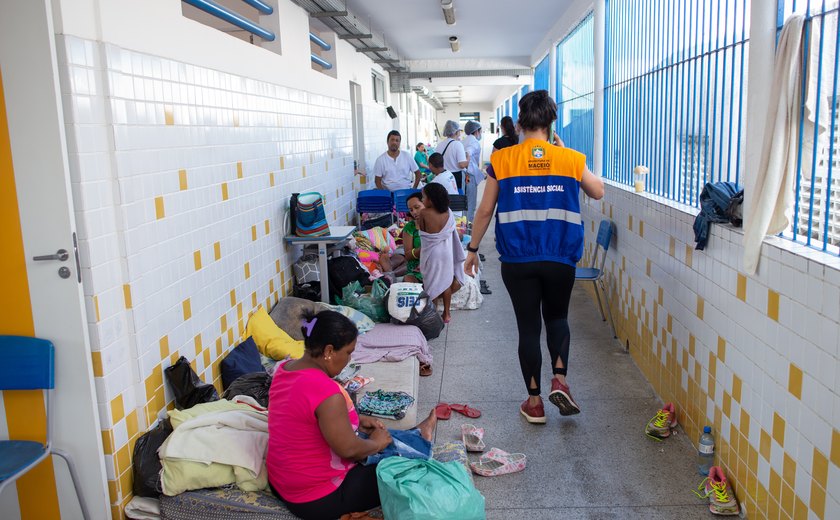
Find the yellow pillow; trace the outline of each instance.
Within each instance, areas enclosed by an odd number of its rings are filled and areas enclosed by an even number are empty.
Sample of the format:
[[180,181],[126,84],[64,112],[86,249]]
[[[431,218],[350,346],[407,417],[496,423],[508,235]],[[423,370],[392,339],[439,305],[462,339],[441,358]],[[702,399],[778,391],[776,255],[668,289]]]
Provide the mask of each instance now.
[[250,317],[246,327],[245,337],[252,336],[261,354],[276,360],[281,360],[288,356],[295,358],[302,357],[304,350],[303,341],[296,341],[276,325],[264,308],[260,306],[256,312]]

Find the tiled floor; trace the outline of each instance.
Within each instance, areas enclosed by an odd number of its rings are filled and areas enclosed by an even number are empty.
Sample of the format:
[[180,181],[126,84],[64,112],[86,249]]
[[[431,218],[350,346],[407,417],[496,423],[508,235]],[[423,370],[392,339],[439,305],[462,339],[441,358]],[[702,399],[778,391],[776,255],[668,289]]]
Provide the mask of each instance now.
[[[662,404],[600,316],[594,303],[580,286],[573,291],[569,318],[572,334],[568,381],[583,413],[566,419],[546,399],[547,425],[529,425],[518,412],[518,405],[527,397],[518,362],[516,325],[511,303],[502,283],[498,255],[488,252],[484,275],[493,291],[478,311],[457,311],[444,334],[433,342],[434,374],[420,381],[418,417],[439,402],[467,403],[482,410],[482,418],[471,420],[454,413],[452,419],[438,422],[436,441],[458,439],[461,423],[471,422],[486,429],[485,440],[488,446],[528,455],[528,466],[524,472],[495,478],[476,477],[476,486],[485,495],[488,519],[579,519],[627,518],[687,519],[712,517],[706,505],[691,492],[702,478],[696,472],[694,448],[682,432],[661,443],[644,436],[644,425]],[[543,397],[550,383],[547,352],[544,346]],[[492,233],[484,241],[483,251],[492,250]]]

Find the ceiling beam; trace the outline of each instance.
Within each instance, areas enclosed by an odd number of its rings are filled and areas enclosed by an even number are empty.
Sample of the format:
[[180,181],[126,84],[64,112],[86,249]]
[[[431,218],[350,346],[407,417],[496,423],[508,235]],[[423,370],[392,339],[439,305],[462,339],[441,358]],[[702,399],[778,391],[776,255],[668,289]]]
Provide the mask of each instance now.
[[360,53],[373,52],[385,52],[389,50],[389,48],[387,47],[367,47],[365,48],[355,48],[356,52]]
[[340,40],[363,39],[372,39],[374,35],[367,33],[369,34],[342,34],[338,36]]
[[374,60],[373,59],[374,63],[381,64],[395,63],[399,63],[400,60],[396,59],[376,59],[378,60]]
[[329,11],[315,12],[310,14],[311,17],[316,18],[325,18],[344,17],[348,17],[349,12],[345,10],[343,11]]
[[509,69],[481,70],[453,70],[441,71],[409,72],[409,79],[416,79],[443,78],[459,77],[479,77],[494,76],[498,77],[505,76],[515,77],[522,76],[530,76],[534,72],[529,68],[513,68]]

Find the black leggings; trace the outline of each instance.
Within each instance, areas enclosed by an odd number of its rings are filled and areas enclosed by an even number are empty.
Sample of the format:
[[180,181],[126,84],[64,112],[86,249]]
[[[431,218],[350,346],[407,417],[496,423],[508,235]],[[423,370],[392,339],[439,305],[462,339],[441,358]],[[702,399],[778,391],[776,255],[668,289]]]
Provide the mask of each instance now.
[[281,499],[293,514],[305,520],[334,520],[345,514],[366,511],[380,505],[375,465],[367,466],[358,464],[347,473],[341,485],[333,492],[319,499],[304,503],[291,503],[284,500],[272,485],[271,489],[275,496]]
[[[501,274],[514,308],[519,334],[518,354],[522,373],[529,395],[536,396],[540,395],[540,378],[542,358],[540,341],[542,321],[546,324],[548,349],[550,353],[553,373],[565,375],[567,371],[570,337],[570,332],[567,318],[571,293],[575,279],[575,266],[554,262],[530,262],[528,263],[502,263]],[[562,368],[557,368],[558,357],[562,362]]]

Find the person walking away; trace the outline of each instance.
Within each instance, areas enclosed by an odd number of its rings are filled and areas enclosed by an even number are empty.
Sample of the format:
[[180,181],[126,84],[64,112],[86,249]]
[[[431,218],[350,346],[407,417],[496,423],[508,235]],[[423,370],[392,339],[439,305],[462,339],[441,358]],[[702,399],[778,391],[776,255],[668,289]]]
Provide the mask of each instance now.
[[494,141],[491,155],[497,151],[510,146],[518,144],[518,133],[511,117],[509,116],[504,116],[501,120],[499,126],[502,135]]
[[398,131],[393,130],[388,133],[387,138],[388,149],[376,159],[373,170],[377,188],[392,191],[403,189],[416,188],[420,180],[419,168],[410,154],[400,149],[401,135]]
[[461,136],[461,129],[459,123],[455,121],[449,120],[444,124],[444,133],[445,139],[438,144],[435,151],[442,154],[444,158],[444,166],[448,171],[452,172],[456,180],[458,189],[464,189],[463,184],[463,171],[469,164],[463,144],[460,140]]
[[423,275],[424,290],[429,294],[432,300],[443,299],[443,322],[449,323],[451,316],[450,309],[451,297],[463,284],[465,255],[456,229],[454,216],[449,209],[449,198],[444,187],[437,183],[430,183],[422,189],[422,201],[425,206],[416,221],[421,236],[422,254],[420,260],[420,270]]
[[432,183],[437,183],[443,186],[446,190],[448,195],[457,195],[459,194],[456,180],[453,174],[444,168],[444,158],[440,153],[434,152],[429,158],[429,164],[431,171],[434,176]]
[[468,203],[467,218],[469,223],[473,221],[475,212],[477,206],[478,184],[484,180],[485,175],[481,168],[481,146],[480,142],[482,135],[482,128],[479,122],[471,120],[466,123],[464,131],[466,135],[464,139],[463,143],[468,160],[468,165],[466,171],[466,186],[464,188]]
[[575,279],[575,266],[583,253],[584,231],[580,211],[579,190],[596,200],[604,196],[604,182],[586,168],[584,155],[576,151],[550,144],[549,139],[553,137],[552,126],[557,114],[557,106],[544,89],[524,95],[519,103],[519,125],[525,133],[524,142],[498,150],[492,156],[483,198],[477,211],[465,266],[466,273],[472,276],[478,266],[477,251],[494,212],[496,216],[496,245],[502,264],[502,277],[514,308],[519,336],[518,352],[521,370],[529,397],[520,405],[520,412],[528,422],[542,424],[546,421],[540,386],[542,357],[540,341],[542,322],[546,325],[548,347],[553,375],[549,400],[558,407],[562,416],[580,413],[580,408],[571,395],[567,379],[570,332],[567,319],[570,298]]

